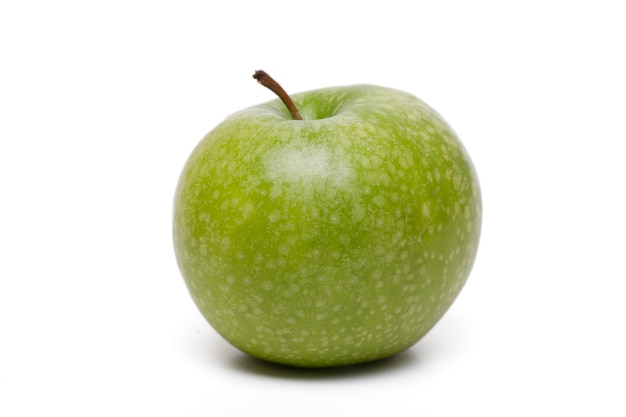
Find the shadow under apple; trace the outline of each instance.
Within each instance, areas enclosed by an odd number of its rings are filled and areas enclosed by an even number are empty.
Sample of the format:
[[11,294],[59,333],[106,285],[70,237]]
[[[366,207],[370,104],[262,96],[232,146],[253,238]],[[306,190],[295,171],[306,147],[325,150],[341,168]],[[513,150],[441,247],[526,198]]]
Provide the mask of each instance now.
[[413,348],[399,353],[391,357],[374,361],[352,365],[320,368],[304,368],[272,363],[255,358],[244,353],[238,352],[230,358],[228,365],[235,370],[247,373],[265,377],[288,379],[307,379],[305,380],[348,378],[368,376],[399,371],[413,366],[419,362],[418,352]]

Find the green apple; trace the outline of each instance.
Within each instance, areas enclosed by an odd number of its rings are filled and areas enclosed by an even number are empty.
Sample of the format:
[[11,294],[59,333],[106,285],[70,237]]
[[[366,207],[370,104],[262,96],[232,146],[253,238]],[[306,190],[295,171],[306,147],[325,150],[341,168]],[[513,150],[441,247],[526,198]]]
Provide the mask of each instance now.
[[346,365],[385,358],[411,347],[435,325],[457,297],[471,270],[477,252],[481,222],[481,199],[476,172],[463,145],[443,118],[420,99],[403,91],[371,85],[325,88],[291,96],[304,121],[294,119],[283,102],[277,99],[233,114],[207,134],[195,148],[184,167],[175,194],[173,228],[174,246],[178,264],[193,300],[208,322],[230,343],[250,355],[272,362],[307,367]]

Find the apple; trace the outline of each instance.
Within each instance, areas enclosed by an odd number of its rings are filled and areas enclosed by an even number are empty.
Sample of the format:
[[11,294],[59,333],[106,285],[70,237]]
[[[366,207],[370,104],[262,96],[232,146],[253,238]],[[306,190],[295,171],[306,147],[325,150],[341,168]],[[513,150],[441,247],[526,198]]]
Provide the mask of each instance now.
[[452,129],[437,112],[412,94],[371,84],[335,87],[295,94],[290,98],[268,74],[258,70],[254,77],[281,97],[230,115],[202,139],[185,164],[174,196],[173,239],[178,265],[191,295],[200,312],[220,335],[242,351],[266,361],[304,367],[322,367],[355,364],[388,357],[411,347],[433,327],[451,305],[466,282],[476,256],[481,226],[481,198],[477,176],[470,157]]

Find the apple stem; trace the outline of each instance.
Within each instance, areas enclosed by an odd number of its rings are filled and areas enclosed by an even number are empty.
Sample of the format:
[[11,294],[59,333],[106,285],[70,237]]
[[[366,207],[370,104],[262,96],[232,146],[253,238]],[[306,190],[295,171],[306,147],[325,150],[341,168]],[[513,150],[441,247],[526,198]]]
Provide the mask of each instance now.
[[258,70],[254,72],[253,78],[255,79],[262,85],[269,89],[277,95],[282,101],[285,105],[289,111],[291,115],[294,120],[303,120],[303,119],[298,109],[294,103],[291,98],[281,86],[268,74],[262,70]]

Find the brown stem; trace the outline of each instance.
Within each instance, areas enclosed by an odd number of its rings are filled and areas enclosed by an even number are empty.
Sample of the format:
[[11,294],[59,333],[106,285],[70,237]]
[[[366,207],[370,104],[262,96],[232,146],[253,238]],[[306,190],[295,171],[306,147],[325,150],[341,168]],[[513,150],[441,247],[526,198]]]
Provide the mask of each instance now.
[[269,89],[277,95],[282,101],[286,106],[294,120],[303,120],[302,116],[294,103],[290,97],[286,92],[270,75],[265,72],[261,70],[257,70],[252,77],[255,79],[262,85]]

